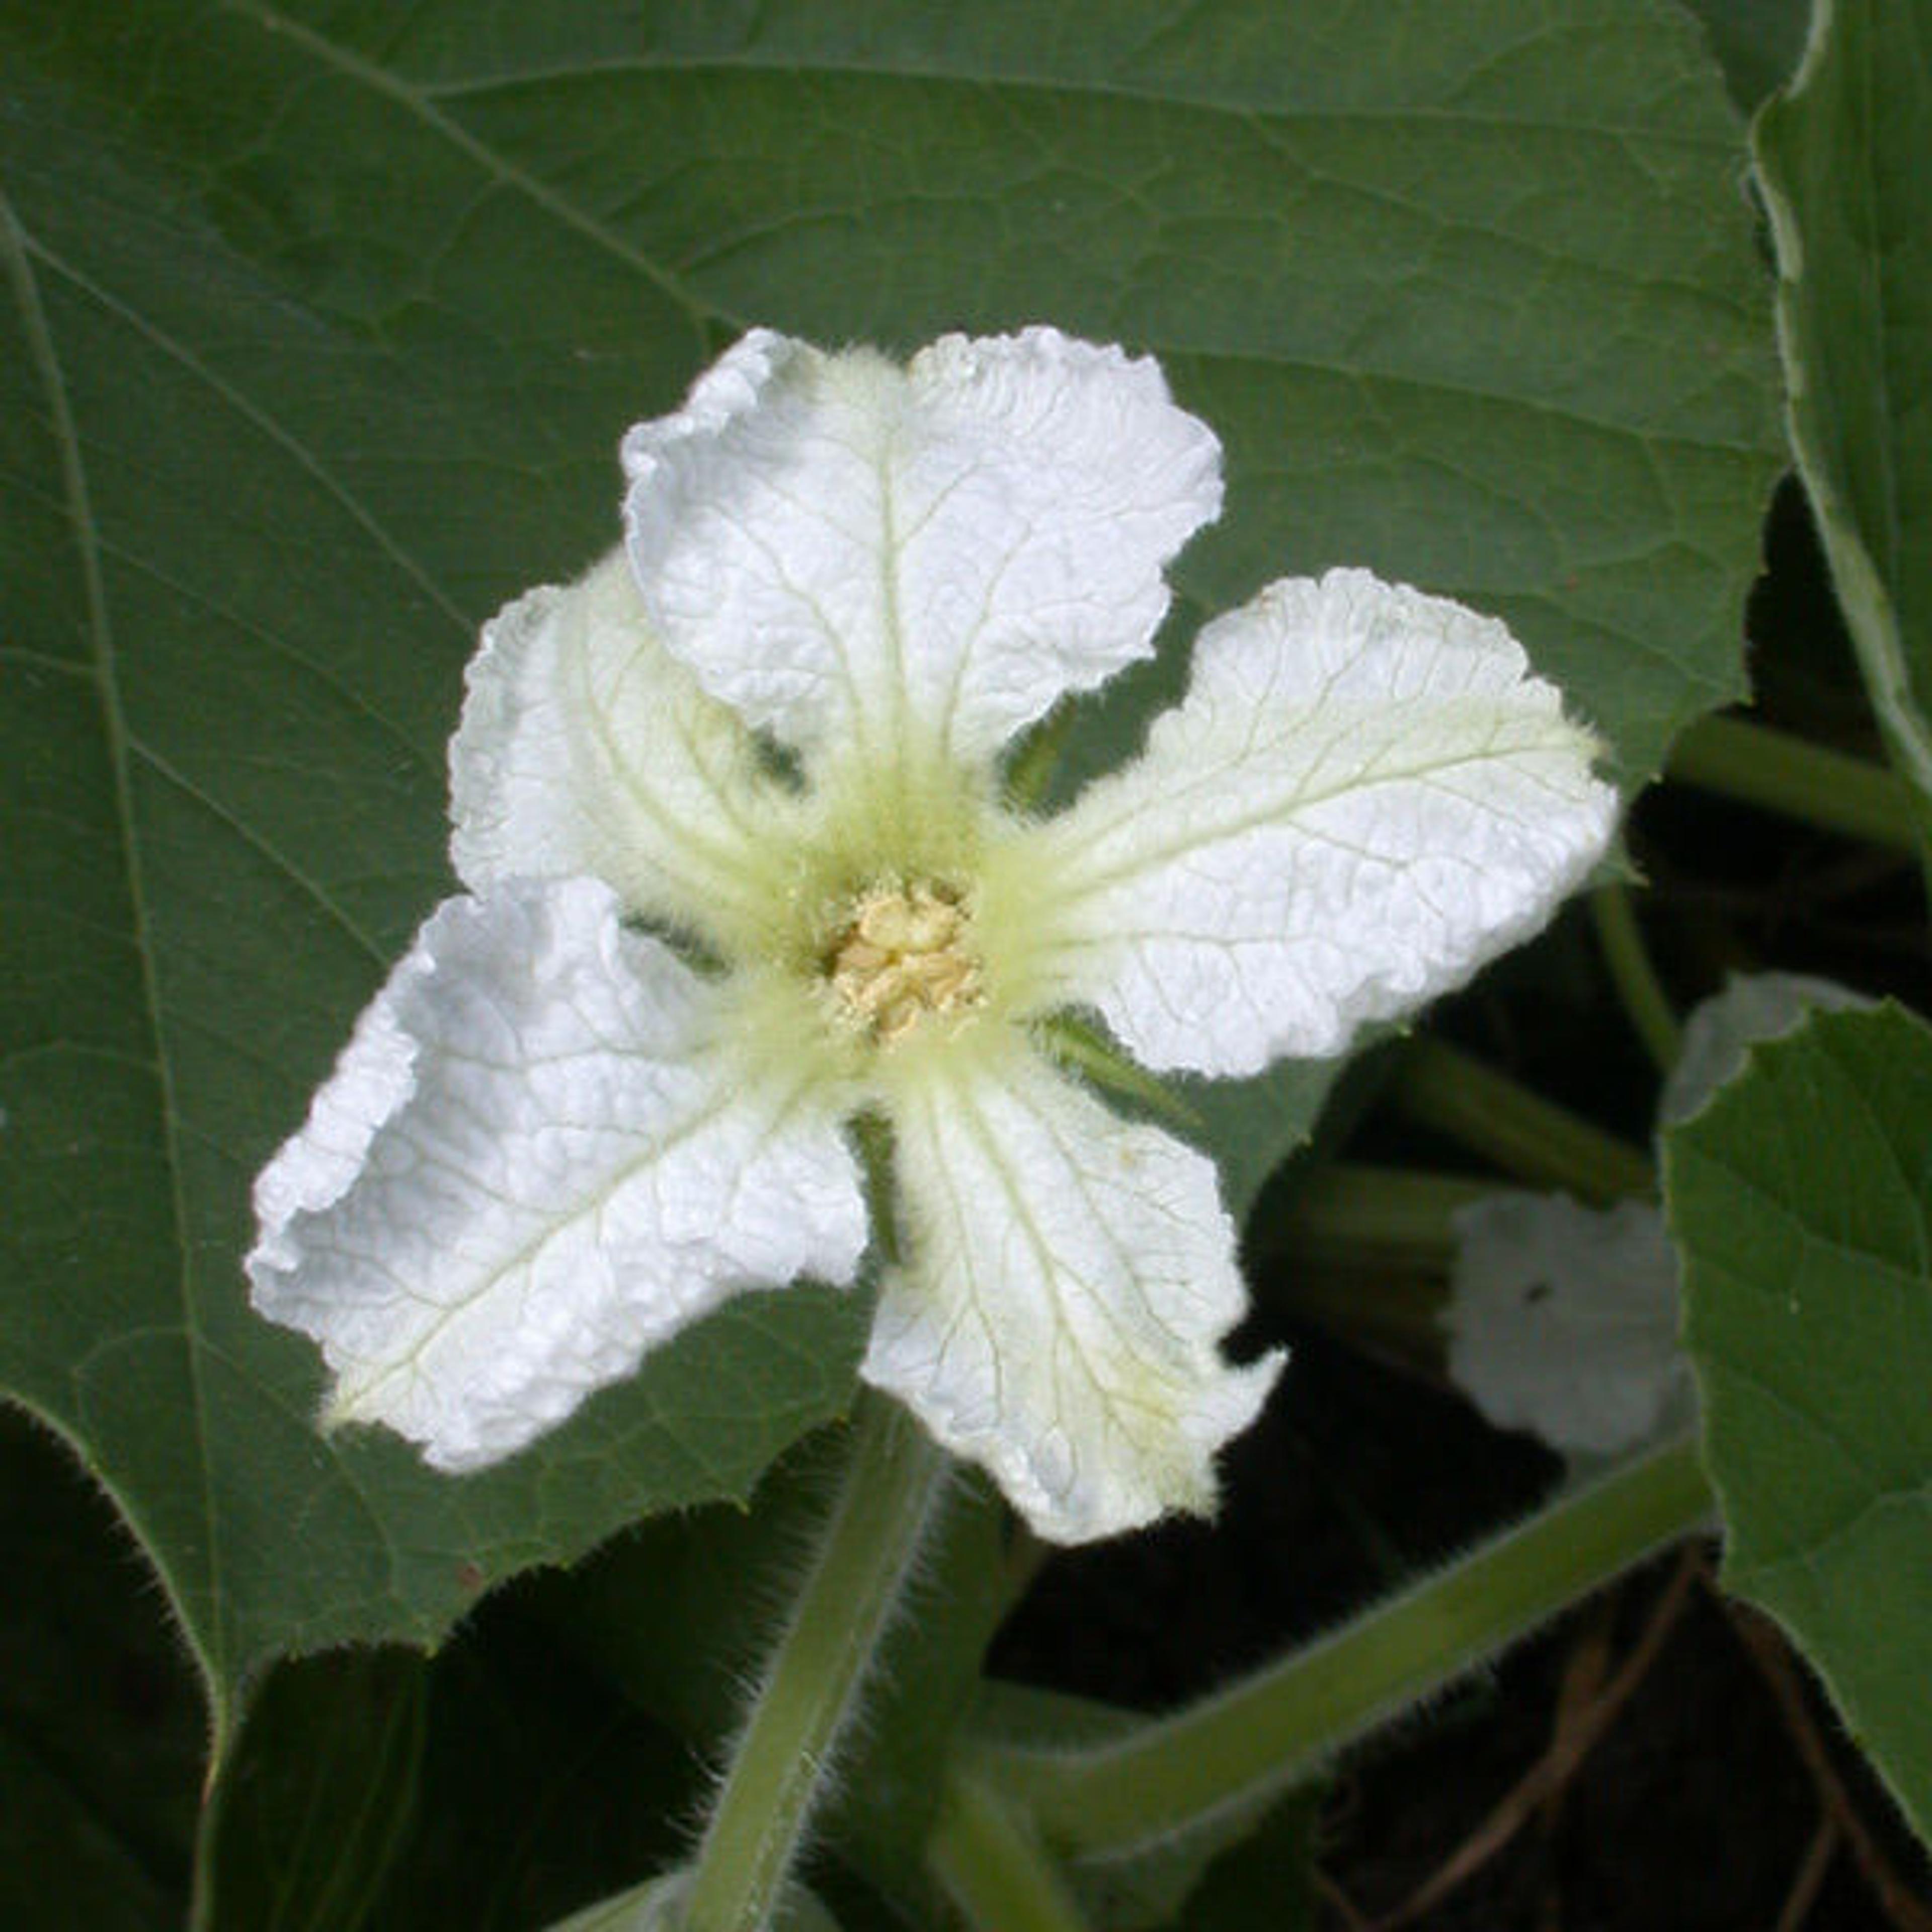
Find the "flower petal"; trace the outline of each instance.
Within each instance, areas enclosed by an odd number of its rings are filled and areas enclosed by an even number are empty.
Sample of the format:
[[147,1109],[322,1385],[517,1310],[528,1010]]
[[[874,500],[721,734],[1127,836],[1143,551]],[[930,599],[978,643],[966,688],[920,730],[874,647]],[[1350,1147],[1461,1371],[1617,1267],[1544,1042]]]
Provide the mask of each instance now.
[[909,754],[969,763],[985,759],[1066,692],[1090,688],[1146,652],[1168,603],[1165,563],[1220,506],[1219,448],[1211,431],[1173,405],[1158,364],[1036,327],[1009,338],[943,338],[902,370],[868,350],[831,356],[766,331],[749,334],[699,381],[681,412],[633,428],[624,444],[630,553],[651,615],[668,644],[712,693],[810,756],[848,747],[869,764]]
[[719,1035],[717,994],[656,940],[625,930],[609,889],[589,880],[509,884],[488,898],[446,901],[371,1005],[306,1122],[256,1181],[260,1238],[246,1264],[259,1310],[316,1339],[338,1379],[330,1418],[382,1422],[420,1444],[434,1466],[460,1472],[500,1460],[566,1418],[592,1390],[629,1373],[644,1352],[739,1289],[809,1275],[848,1280],[866,1242],[866,1214],[854,1158],[824,1097],[747,1067]]
[[1478,1202],[1456,1215],[1448,1365],[1451,1376],[1496,1427],[1529,1430],[1564,1454],[1615,1455],[1691,1422],[1696,1403],[1688,1360],[1678,1341],[1677,1264],[1658,1209],[1632,1201],[1600,1211],[1563,1196],[1508,1192]]
[[1245,1310],[1232,1225],[1220,1203],[1213,1164],[1162,1132],[1119,1119],[1018,1046],[1002,1054],[938,1061],[895,1097],[896,1169],[908,1227],[905,1264],[887,1277],[862,1375],[908,1402],[944,1447],[987,1467],[1040,1535],[1069,1544],[1122,1532],[1174,1510],[1212,1508],[1214,1451],[1254,1419],[1279,1371],[1280,1356],[1231,1369],[1216,1347]]
[[1068,813],[1016,843],[1010,862],[1046,884],[1042,976],[1053,993],[1097,1006],[1125,1046],[1150,1065],[1227,1076],[1251,1074],[1280,1055],[1329,1056],[1364,1022],[1391,1017],[1453,986],[1539,928],[1603,852],[1615,824],[1616,793],[1590,775],[1595,741],[1563,717],[1558,692],[1528,674],[1522,650],[1499,622],[1356,570],[1282,582],[1202,633],[1186,700],[1156,722],[1138,761],[1090,788]]
[[510,878],[598,877],[616,890],[629,908],[719,938],[765,921],[771,890],[763,856],[790,801],[759,772],[753,740],[734,714],[708,697],[652,636],[625,558],[616,552],[574,586],[538,588],[512,603],[484,628],[482,647],[468,668],[463,720],[450,747],[453,863],[466,885],[481,893]]

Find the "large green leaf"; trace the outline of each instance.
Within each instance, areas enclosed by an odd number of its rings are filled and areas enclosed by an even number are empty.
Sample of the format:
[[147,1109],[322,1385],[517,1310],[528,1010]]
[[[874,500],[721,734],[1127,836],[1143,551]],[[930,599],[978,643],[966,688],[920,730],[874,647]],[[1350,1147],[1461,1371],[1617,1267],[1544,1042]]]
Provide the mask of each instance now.
[[1810,0],[1686,0],[1692,11],[1702,20],[1726,78],[1733,99],[1747,111],[1754,109],[1791,76],[1798,62],[1804,43]]
[[[1729,112],[1691,25],[1660,0],[1479,3],[1130,0],[1092,9],[576,0],[539,8],[309,0],[279,13],[253,0],[3,0],[0,245],[11,288],[0,363],[6,626],[0,668],[0,778],[8,838],[0,888],[0,1106],[5,1108],[0,1380],[55,1423],[115,1492],[160,1566],[218,1704],[270,1653],[387,1634],[432,1641],[485,1582],[568,1554],[644,1510],[742,1490],[783,1442],[843,1402],[862,1307],[816,1295],[770,1298],[720,1318],[504,1471],[448,1483],[388,1440],[316,1436],[314,1352],[247,1313],[238,1276],[250,1174],[294,1123],[386,964],[441,890],[441,754],[476,621],[524,584],[573,572],[615,536],[614,441],[628,421],[670,405],[705,358],[746,320],[892,344],[1034,318],[1156,349],[1228,443],[1231,513],[1184,562],[1192,606],[1220,606],[1276,574],[1352,560],[1502,612],[1642,776],[1681,722],[1738,690],[1738,616],[1770,466],[1767,359]],[[1306,1128],[1322,1083],[1295,1075],[1242,1100],[1222,1130],[1250,1182]],[[1130,741],[1160,674],[1084,720],[1074,765]]]
[[1818,1016],[1796,1035],[1754,1049],[1745,1072],[1702,1112],[1665,1136],[1669,1215],[1685,1263],[1686,1332],[1702,1396],[1708,1462],[1727,1528],[1724,1582],[1778,1616],[1802,1643],[1922,1833],[1932,1831],[1932,1030],[1897,1009]]
[[1932,837],[1932,0],[1816,0],[1811,40],[1792,89],[1766,106],[1754,124],[1753,146],[1778,247],[1779,328],[1786,371],[1792,443],[1819,522],[1837,591],[1892,760],[1918,796],[1920,826]]

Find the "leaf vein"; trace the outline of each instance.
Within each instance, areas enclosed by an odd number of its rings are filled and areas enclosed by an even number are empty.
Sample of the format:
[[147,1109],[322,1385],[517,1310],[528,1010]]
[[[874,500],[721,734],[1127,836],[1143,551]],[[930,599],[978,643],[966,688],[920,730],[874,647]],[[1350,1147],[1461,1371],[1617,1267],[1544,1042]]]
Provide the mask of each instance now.
[[[227,1618],[208,1444],[208,1409],[196,1322],[173,1074],[161,1028],[158,972],[133,802],[129,735],[121,698],[113,633],[86,466],[70,394],[33,265],[37,250],[8,199],[0,193],[0,239],[32,356],[46,394],[84,587],[89,641],[110,764],[133,933],[140,964],[146,1024],[153,1042],[160,1101],[160,1130],[188,1347],[185,1350],[206,1537],[203,1582],[209,1610],[208,1639],[217,1649],[226,1644]],[[224,1658],[210,1653],[197,1619],[182,1618],[183,1633],[205,1681],[219,1737],[226,1709]],[[170,1553],[156,1546],[153,1559],[165,1574],[171,1564]]]

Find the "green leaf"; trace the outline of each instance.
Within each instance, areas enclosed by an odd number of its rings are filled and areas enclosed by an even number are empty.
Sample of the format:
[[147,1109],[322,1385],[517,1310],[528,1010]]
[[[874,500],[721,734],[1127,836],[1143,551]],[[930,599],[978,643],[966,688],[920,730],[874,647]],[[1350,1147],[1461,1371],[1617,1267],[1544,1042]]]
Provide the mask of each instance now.
[[[320,1437],[316,1352],[248,1312],[238,1274],[251,1173],[289,1129],[412,923],[442,890],[441,754],[474,623],[508,584],[478,578],[512,554],[520,574],[566,567],[590,517],[560,515],[552,437],[601,472],[616,410],[587,426],[544,370],[575,363],[584,329],[536,356],[452,313],[402,351],[290,301],[224,242],[212,203],[163,160],[163,136],[212,138],[199,116],[224,100],[263,113],[281,98],[245,56],[274,52],[260,25],[210,16],[208,58],[172,40],[195,16],[157,7],[92,16],[75,42],[26,50],[30,82],[6,124],[6,182],[19,218],[0,236],[19,300],[6,318],[9,500],[4,579],[26,598],[10,620],[0,735],[6,821],[28,832],[3,874],[4,1306],[0,1379],[74,1441],[153,1552],[210,1686],[220,1746],[244,1680],[268,1656],[368,1636],[434,1640],[490,1582],[533,1562],[566,1558],[647,1510],[745,1492],[773,1454],[847,1400],[863,1310],[824,1292],[750,1299],[668,1352],[532,1454],[476,1480],[439,1478],[392,1439]],[[172,94],[137,131],[93,66],[123,33],[129,58],[165,57],[206,101]],[[644,320],[636,296],[610,288],[602,313]]]
[[1686,0],[1690,10],[1702,21],[1735,100],[1743,110],[1751,111],[1792,74],[1804,43],[1810,0]]
[[1244,1217],[1266,1178],[1285,1156],[1307,1138],[1345,1063],[1286,1060],[1259,1076],[1238,1081],[1210,1081],[1190,1076],[1160,1077],[1143,1069],[1085,1018],[1064,1013],[1040,1029],[1039,1043],[1064,1070],[1085,1078],[1115,1111],[1150,1123],[1204,1148],[1218,1162],[1224,1196],[1237,1220]]
[[349,1650],[284,1666],[272,1673],[255,1700],[204,1823],[208,1838],[202,1922],[212,1928],[274,1928],[274,1932],[352,1932],[364,1925],[415,1824],[424,1754],[430,1666],[422,1657],[404,1651]]
[[59,1444],[16,1413],[0,1412],[0,1924],[22,1932],[64,1932],[76,1924],[109,1932],[170,1932],[180,1924],[188,1884],[206,1726],[193,1674],[181,1658],[150,1580],[113,1514]]
[[1184,1932],[1312,1932],[1322,1922],[1316,1904],[1316,1835],[1328,1787],[1320,1784],[1295,1790],[1280,1799],[1251,1835],[1216,1859],[1188,1902],[1179,1924]]
[[1264,1183],[1285,1156],[1309,1138],[1342,1063],[1286,1061],[1259,1076],[1241,1081],[1209,1082],[1186,1079],[1175,1082],[1185,1103],[1201,1117],[1204,1128],[1197,1138],[1218,1161],[1230,1210],[1239,1220],[1250,1209]]
[[519,1610],[514,1591],[495,1600],[434,1660],[397,1649],[340,1652],[278,1665],[254,1699],[204,1823],[205,1884],[197,1932],[349,1932],[349,1928],[531,1927],[547,1924],[677,1861],[686,1849],[682,1823],[699,1800],[700,1769],[685,1747],[614,1703],[603,1682],[578,1669]]
[[1686,1336],[1701,1387],[1709,1467],[1728,1527],[1724,1581],[1779,1618],[1802,1646],[1922,1834],[1932,1831],[1932,1030],[1900,1010],[1818,1016],[1796,1035],[1754,1049],[1745,1071],[1701,1112],[1665,1136],[1669,1215],[1685,1263]]
[[1932,836],[1932,437],[1925,420],[1932,394],[1932,0],[1817,0],[1810,41],[1792,89],[1766,106],[1754,125],[1754,151],[1779,258],[1778,319],[1787,380],[1790,440],[1821,530],[1835,586],[1891,758],[1917,794],[1922,836]]
[[430,1666],[428,1723],[412,1832],[394,1865],[373,1924],[382,1928],[538,1927],[680,1861],[688,1850],[688,1821],[698,1814],[709,1779],[684,1744],[614,1702],[604,1682],[560,1654],[549,1633],[522,1614],[514,1590],[489,1606]]
[[[743,322],[906,346],[951,325],[994,328],[1035,318],[1155,350],[1228,446],[1230,514],[1183,562],[1191,608],[1219,608],[1279,574],[1357,561],[1503,614],[1640,777],[1681,722],[1739,689],[1738,614],[1771,464],[1768,363],[1730,115],[1691,26],[1659,0],[1395,4],[1213,0],[1177,19],[1162,0],[1069,16],[1018,0],[959,8],[580,0],[537,8],[244,0],[7,0],[0,8],[0,242],[11,299],[0,316],[1,813],[11,833],[0,885],[0,1381],[62,1430],[118,1499],[157,1562],[214,1694],[219,1742],[244,1684],[270,1655],[364,1638],[434,1642],[482,1586],[526,1564],[563,1560],[640,1513],[743,1490],[782,1444],[845,1400],[863,1306],[802,1293],[744,1303],[503,1471],[451,1483],[380,1437],[318,1438],[314,1352],[248,1313],[238,1276],[250,1175],[294,1124],[385,967],[443,890],[442,754],[476,623],[509,593],[576,571],[616,534],[614,442],[629,421],[664,409]],[[1236,1098],[1218,1130],[1238,1196],[1307,1127],[1326,1075],[1294,1070]],[[1124,749],[1179,654],[1076,721],[1073,767]]]

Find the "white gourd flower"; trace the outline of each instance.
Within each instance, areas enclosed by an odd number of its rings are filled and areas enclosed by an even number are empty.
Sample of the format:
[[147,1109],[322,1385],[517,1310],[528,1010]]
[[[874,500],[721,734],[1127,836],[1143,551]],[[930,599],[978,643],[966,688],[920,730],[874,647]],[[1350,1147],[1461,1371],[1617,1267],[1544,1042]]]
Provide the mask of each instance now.
[[863,1377],[908,1402],[947,1449],[986,1466],[1042,1536],[1074,1543],[1213,1504],[1214,1453],[1258,1412],[1281,1358],[1230,1366],[1219,1349],[1246,1301],[1211,1162],[1164,1130],[1118,1117],[1042,1050],[1042,1023],[1067,1009],[1097,1012],[1125,1050],[1154,1070],[1246,1076],[1280,1057],[1339,1054],[1359,1026],[1411,1010],[1537,930],[1605,848],[1616,800],[1590,769],[1596,748],[1499,622],[1354,570],[1274,584],[1200,636],[1189,691],[1130,764],[1044,820],[1008,802],[999,761],[1018,733],[1153,650],[1171,557],[1220,507],[1219,445],[1174,404],[1156,363],[1036,327],[1004,338],[944,338],[904,366],[753,332],[699,380],[682,410],[627,437],[626,546],[574,586],[528,594],[487,627],[451,752],[454,864],[466,890],[437,908],[369,1010],[308,1119],[257,1181],[260,1238],[247,1263],[257,1308],[316,1338],[335,1378],[326,1420],[383,1424],[454,1473],[512,1455],[730,1295],[803,1277],[851,1282],[868,1239],[862,1172],[846,1124],[868,1111],[890,1124],[901,1258],[884,1270]]
[[[1681,1345],[1678,1262],[1660,1208],[1638,1200],[1594,1209],[1562,1194],[1508,1190],[1475,1201],[1456,1214],[1450,1302],[1444,1312],[1449,1376],[1497,1428],[1528,1430],[1574,1462],[1618,1456],[1696,1426],[1696,1398],[1689,1358]],[[1736,976],[1687,1016],[1678,1058],[1662,1086],[1656,1124],[1659,1160],[1664,1131],[1690,1118],[1743,1070],[1753,1045],[1788,1036],[1815,1010],[1838,1011],[1874,1004],[1846,986],[1812,976],[1776,973]]]
[[1621,1455],[1694,1426],[1694,1399],[1688,1360],[1679,1345],[1677,1265],[1660,1212],[1649,1203],[1630,1200],[1600,1210],[1563,1194],[1509,1191],[1483,1198],[1456,1213],[1450,1301],[1446,1312],[1448,1373],[1496,1428],[1530,1431],[1562,1456],[1588,1462]]

